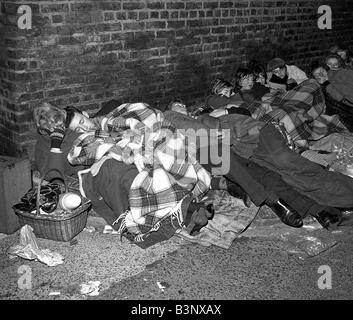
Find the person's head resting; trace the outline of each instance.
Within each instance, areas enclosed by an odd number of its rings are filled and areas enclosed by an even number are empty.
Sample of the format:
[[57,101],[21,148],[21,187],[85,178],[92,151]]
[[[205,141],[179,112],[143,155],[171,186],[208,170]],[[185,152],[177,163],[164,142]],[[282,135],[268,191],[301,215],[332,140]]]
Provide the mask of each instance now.
[[330,54],[335,54],[339,56],[343,62],[349,62],[350,58],[350,53],[348,49],[348,48],[341,44],[337,45],[336,45],[330,48],[330,51],[329,49]]
[[254,84],[254,76],[253,71],[247,68],[238,68],[235,74],[234,79],[235,84],[237,88],[243,91],[244,90],[251,90]]
[[52,132],[57,128],[65,128],[66,112],[50,103],[44,101],[42,104],[34,108],[33,115],[34,123],[37,129],[38,133],[43,135],[48,134]]
[[213,94],[228,97],[228,98],[232,95],[233,91],[233,85],[228,81],[222,78],[216,78],[214,82],[213,83],[211,91],[212,93]]
[[267,79],[267,74],[265,69],[263,65],[256,63],[257,64],[252,64],[249,68],[252,72],[254,76],[254,81],[263,85],[266,83]]
[[65,108],[66,114],[66,119],[65,124],[66,128],[78,133],[82,133],[87,132],[87,131],[96,129],[96,127],[95,123],[89,116],[87,112],[83,111],[71,106],[69,106]]
[[69,129],[76,132],[81,133],[94,128],[94,122],[89,118],[88,113],[82,112],[78,109],[74,107],[67,107],[63,109],[59,108],[51,103],[44,102],[33,110],[33,115],[34,123],[36,127],[38,132],[43,135],[47,134],[54,131],[54,129],[58,128]]
[[285,62],[283,59],[277,57],[269,61],[267,65],[267,70],[278,77],[282,79],[287,75],[287,70]]
[[341,63],[341,59],[339,55],[335,54],[331,54],[327,56],[325,60],[325,63],[330,70],[338,70],[342,67]]
[[315,79],[321,84],[328,80],[328,74],[327,72],[329,69],[325,64],[317,60],[313,62],[310,67],[310,73],[314,79]]

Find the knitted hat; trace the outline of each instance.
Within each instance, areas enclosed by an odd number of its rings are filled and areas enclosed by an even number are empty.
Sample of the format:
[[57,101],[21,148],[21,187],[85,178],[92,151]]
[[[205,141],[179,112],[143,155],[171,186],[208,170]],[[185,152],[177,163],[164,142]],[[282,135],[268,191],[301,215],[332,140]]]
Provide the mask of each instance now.
[[274,70],[285,65],[285,63],[283,59],[279,58],[275,58],[271,60],[267,65],[267,69],[269,72]]

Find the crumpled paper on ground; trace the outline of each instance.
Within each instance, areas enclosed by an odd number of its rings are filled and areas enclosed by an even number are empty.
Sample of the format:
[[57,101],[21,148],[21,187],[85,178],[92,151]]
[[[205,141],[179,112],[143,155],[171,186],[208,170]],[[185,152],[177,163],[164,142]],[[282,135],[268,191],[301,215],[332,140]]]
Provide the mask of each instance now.
[[41,262],[49,266],[55,266],[63,263],[64,258],[60,254],[56,252],[52,252],[51,250],[47,249],[40,249],[38,246],[35,234],[33,233],[33,229],[30,225],[26,225],[21,228],[20,233],[20,245],[15,245],[9,248],[8,253],[11,255],[16,255],[25,259],[32,260],[36,260]]
[[322,236],[319,238],[311,235],[297,234],[292,234],[287,232],[281,235],[282,240],[288,241],[295,249],[289,250],[291,253],[305,254],[310,257],[314,257],[338,244],[338,242],[331,236],[324,238]]
[[86,284],[81,284],[80,291],[81,294],[83,294],[91,296],[98,296],[99,294],[99,287],[101,283],[100,281],[88,281],[88,283]]
[[220,190],[211,190],[212,192],[207,193],[208,198],[205,202],[214,204],[215,212],[213,219],[209,221],[207,225],[201,229],[199,234],[192,236],[187,233],[185,228],[181,229],[176,232],[176,235],[181,237],[186,240],[204,246],[209,246],[214,245],[225,249],[229,249],[234,240],[243,232],[245,231],[255,218],[259,210],[252,202],[250,208],[245,207],[242,200],[230,196],[228,192]]

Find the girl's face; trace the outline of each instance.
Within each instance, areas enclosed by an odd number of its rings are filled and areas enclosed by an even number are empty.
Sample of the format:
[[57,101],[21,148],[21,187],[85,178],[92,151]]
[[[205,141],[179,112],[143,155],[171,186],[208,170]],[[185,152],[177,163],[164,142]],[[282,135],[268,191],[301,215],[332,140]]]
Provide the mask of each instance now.
[[321,84],[328,80],[328,76],[327,71],[322,67],[320,67],[318,68],[312,72],[314,78]]
[[286,66],[282,66],[280,67],[275,69],[271,72],[280,78],[282,79],[286,76],[287,72]]
[[326,63],[328,67],[332,70],[338,70],[340,67],[340,63],[338,59],[333,57],[334,58],[329,58]]
[[85,115],[75,112],[74,116],[71,121],[69,125],[69,129],[78,133],[82,133],[95,129],[95,125],[93,121]]
[[266,82],[264,74],[260,73],[261,74],[258,74],[256,81],[256,82],[262,84],[263,86]]
[[230,97],[232,92],[232,88],[230,87],[225,87],[220,91],[220,95],[224,96],[229,98]]
[[254,84],[254,79],[253,75],[250,75],[246,76],[242,79],[240,84],[241,88],[241,90],[248,90],[252,89],[252,88]]

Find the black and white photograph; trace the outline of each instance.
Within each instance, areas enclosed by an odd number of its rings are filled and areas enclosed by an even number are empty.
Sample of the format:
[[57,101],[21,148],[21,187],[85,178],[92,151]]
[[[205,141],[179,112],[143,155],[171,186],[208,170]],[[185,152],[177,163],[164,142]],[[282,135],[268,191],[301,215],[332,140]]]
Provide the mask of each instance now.
[[[246,301],[274,301],[353,300],[353,0],[0,0],[0,301],[108,301],[124,319],[165,318],[204,318],[221,319]],[[249,314],[256,310],[247,304]]]

